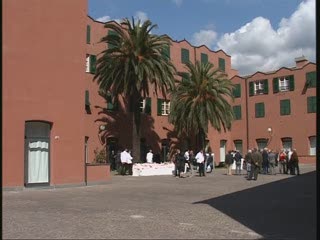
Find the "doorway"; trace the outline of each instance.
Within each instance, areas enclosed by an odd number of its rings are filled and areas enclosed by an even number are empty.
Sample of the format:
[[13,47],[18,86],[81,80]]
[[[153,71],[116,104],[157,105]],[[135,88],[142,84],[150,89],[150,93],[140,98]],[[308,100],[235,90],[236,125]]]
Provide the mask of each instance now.
[[49,185],[50,181],[50,138],[51,124],[46,122],[34,121],[25,122],[25,185],[26,187],[38,185]]
[[220,140],[220,162],[225,162],[226,148],[226,142],[228,141],[224,140]]

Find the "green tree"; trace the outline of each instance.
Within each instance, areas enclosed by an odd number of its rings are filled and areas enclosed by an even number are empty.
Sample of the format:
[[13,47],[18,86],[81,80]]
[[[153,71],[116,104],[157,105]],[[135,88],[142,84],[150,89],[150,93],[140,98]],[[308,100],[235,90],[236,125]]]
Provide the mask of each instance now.
[[136,23],[132,17],[132,22],[127,18],[122,21],[121,25],[113,23],[106,23],[104,27],[112,31],[114,34],[108,34],[100,40],[110,47],[102,52],[97,61],[96,73],[94,79],[98,82],[100,90],[109,91],[116,98],[121,96],[129,102],[130,108],[134,122],[132,129],[133,136],[132,143],[132,149],[134,160],[139,160],[140,156],[140,104],[141,98],[149,96],[149,90],[153,89],[157,96],[160,91],[165,98],[167,90],[174,90],[174,76],[176,69],[168,57],[164,53],[171,43],[169,37],[165,35],[159,36],[150,32],[158,26],[147,20],[141,24],[140,20]]
[[173,125],[178,134],[178,135],[185,134],[188,136],[194,134],[198,135],[202,149],[204,148],[205,140],[208,130],[209,123],[214,128],[220,132],[222,128],[226,131],[226,129],[230,129],[233,118],[233,113],[232,108],[227,99],[230,97],[233,101],[232,88],[233,90],[233,85],[223,72],[213,69],[213,64],[210,63],[202,64],[198,60],[196,64],[186,63],[187,77],[185,73],[177,73],[184,78],[177,86],[175,90],[171,92],[171,102],[169,120]]

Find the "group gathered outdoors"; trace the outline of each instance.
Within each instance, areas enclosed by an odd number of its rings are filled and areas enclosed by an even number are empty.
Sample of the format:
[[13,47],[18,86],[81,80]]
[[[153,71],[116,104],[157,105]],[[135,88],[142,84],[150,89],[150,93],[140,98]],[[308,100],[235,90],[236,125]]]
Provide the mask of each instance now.
[[[239,150],[231,150],[227,152],[224,163],[219,165],[227,168],[226,176],[227,175],[242,175],[242,170],[244,170],[247,180],[258,180],[258,174],[266,174],[275,175],[278,173],[283,174],[300,175],[298,155],[296,149],[283,149],[279,152],[266,148],[258,150],[257,147],[249,150],[243,157]],[[199,176],[206,176],[206,173],[213,173],[216,164],[214,153],[210,151],[206,152],[201,150],[194,154],[193,150],[185,150],[183,153],[180,149],[176,149],[172,154],[168,154],[168,158],[170,162],[174,163],[173,175],[177,178],[192,177],[198,173]],[[111,171],[117,171],[119,175],[132,175],[133,162],[133,158],[129,149],[125,149],[121,152],[120,150],[116,153],[112,152],[111,167]],[[160,163],[157,155],[154,155],[151,149],[146,155],[145,162],[149,164]],[[234,165],[235,167],[234,174],[232,170]]]

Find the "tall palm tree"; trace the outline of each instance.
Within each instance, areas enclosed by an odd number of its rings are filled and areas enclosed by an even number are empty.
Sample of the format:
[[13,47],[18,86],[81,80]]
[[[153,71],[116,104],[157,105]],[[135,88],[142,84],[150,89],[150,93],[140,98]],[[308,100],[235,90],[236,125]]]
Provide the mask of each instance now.
[[227,99],[229,98],[233,99],[232,91],[233,85],[230,80],[226,79],[226,75],[217,69],[218,70],[213,70],[213,63],[200,64],[198,60],[195,64],[189,63],[186,64],[186,68],[188,72],[188,77],[181,73],[178,74],[185,78],[177,86],[175,90],[171,94],[171,102],[169,120],[174,126],[175,129],[179,135],[184,134],[188,135],[195,134],[199,136],[202,150],[204,147],[205,138],[208,132],[208,127],[209,123],[214,128],[220,132],[222,128],[226,131],[226,129],[230,129],[233,118],[233,111]]
[[122,21],[121,25],[111,23],[106,23],[104,27],[113,31],[115,34],[109,34],[102,38],[101,42],[107,43],[111,47],[101,52],[102,56],[98,59],[97,64],[96,73],[94,78],[97,82],[101,90],[109,91],[116,99],[120,95],[130,102],[134,123],[132,127],[133,131],[133,139],[132,144],[134,159],[139,161],[140,155],[140,106],[141,97],[149,96],[149,86],[152,86],[157,95],[159,90],[165,98],[167,90],[174,90],[174,75],[176,71],[174,66],[165,54],[165,49],[171,44],[168,36],[163,35],[159,36],[151,33],[151,30],[158,26],[147,20],[141,24],[140,20],[136,23],[132,17],[132,22],[127,18]]

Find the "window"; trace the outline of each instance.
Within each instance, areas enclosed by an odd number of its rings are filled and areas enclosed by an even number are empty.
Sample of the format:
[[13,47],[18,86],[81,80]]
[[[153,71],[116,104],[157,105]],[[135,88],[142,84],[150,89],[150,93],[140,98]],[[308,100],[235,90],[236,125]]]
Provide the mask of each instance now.
[[294,76],[292,75],[288,76],[286,76],[278,77],[273,79],[273,92],[276,93],[280,91],[280,92],[293,91],[294,89]]
[[204,64],[208,63],[208,55],[204,53],[201,53],[201,63]]
[[85,92],[85,109],[88,114],[91,114],[90,104],[89,97],[89,92],[87,89]]
[[158,114],[159,116],[164,115],[169,115],[170,113],[170,102],[169,100],[159,99],[158,100]]
[[284,138],[281,139],[282,143],[282,148],[286,150],[292,149],[292,138],[288,137]]
[[224,72],[225,72],[225,59],[221,58],[219,58],[219,60],[218,65],[220,70]]
[[94,74],[96,71],[96,57],[95,55],[91,55],[87,54],[86,57],[86,72]]
[[182,48],[181,51],[181,62],[184,63],[188,63],[189,61],[189,50],[187,49]]
[[307,98],[307,112],[310,113],[316,113],[316,98],[315,96],[311,96]]
[[315,156],[316,154],[316,136],[312,136],[310,137],[309,138],[309,142],[310,146],[309,153],[310,155]]
[[264,94],[268,94],[268,80],[266,79],[262,80],[260,80],[249,82],[249,96]]
[[[108,33],[109,36],[117,36],[118,35],[115,31],[111,30],[109,30]],[[115,47],[115,45],[110,43],[108,43],[108,48],[111,49]]]
[[233,106],[234,120],[240,120],[241,118],[241,105],[236,105],[238,106]]
[[118,110],[118,102],[117,98],[113,96],[109,91],[106,95],[107,106],[107,110],[110,111],[114,111]]
[[256,103],[255,106],[255,117],[258,118],[263,118],[265,115],[265,110],[264,103]]
[[161,52],[163,56],[167,58],[168,59],[170,59],[170,46],[168,45],[164,47],[163,46],[162,52]]
[[289,115],[291,114],[290,101],[289,99],[284,99],[286,100],[280,100],[280,115]]
[[233,95],[236,99],[237,98],[241,97],[241,86],[242,85],[238,84],[233,85],[235,86],[233,90]]
[[256,139],[257,147],[259,150],[262,149],[266,148],[268,143],[268,139],[260,138],[262,139]]
[[313,72],[307,72],[306,75],[306,83],[308,88],[315,88],[316,86],[316,80],[317,80],[316,76],[316,72],[315,71]]
[[89,44],[90,44],[90,39],[91,35],[90,37],[91,33],[91,29],[90,25],[87,25],[87,37],[86,35],[87,39],[86,37],[86,43]]
[[190,81],[190,77],[189,73],[185,72],[179,72],[178,74],[182,77],[181,80],[183,83],[188,82]]
[[243,153],[243,145],[242,140],[235,140],[234,142],[235,148],[237,151],[238,149],[241,154]]
[[140,111],[141,113],[145,113],[150,115],[151,113],[151,98],[144,98],[146,99],[142,99],[140,102]]

